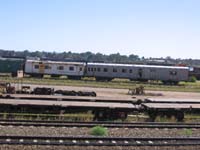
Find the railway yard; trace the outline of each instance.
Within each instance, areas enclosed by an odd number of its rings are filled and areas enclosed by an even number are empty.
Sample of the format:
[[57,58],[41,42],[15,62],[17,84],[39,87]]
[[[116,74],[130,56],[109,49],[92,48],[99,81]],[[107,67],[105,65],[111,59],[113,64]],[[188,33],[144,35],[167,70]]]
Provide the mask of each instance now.
[[[5,92],[1,94],[0,99],[0,148],[3,149],[81,149],[136,149],[188,149],[200,149],[200,120],[199,116],[200,102],[200,93],[196,92],[155,91],[146,90],[139,94],[129,93],[132,89],[85,87],[35,84],[14,84],[12,82],[8,89],[14,87],[15,91]],[[92,134],[92,128],[99,127],[106,131],[102,136]],[[51,115],[57,116],[52,119]]]
[[200,55],[199,51],[200,47],[200,23],[199,19],[200,13],[200,0],[182,0],[177,1],[169,0],[155,0],[151,1],[147,0],[88,0],[84,1],[78,0],[21,0],[7,1],[0,1],[0,17],[1,21],[0,28],[1,37],[0,44],[0,150],[200,150]]

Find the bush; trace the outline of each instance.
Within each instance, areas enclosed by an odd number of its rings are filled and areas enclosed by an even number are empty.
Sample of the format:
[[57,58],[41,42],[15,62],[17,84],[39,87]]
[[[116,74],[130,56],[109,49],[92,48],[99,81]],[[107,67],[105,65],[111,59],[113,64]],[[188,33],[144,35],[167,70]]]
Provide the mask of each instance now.
[[183,132],[184,135],[187,136],[192,136],[193,132],[192,129],[185,129]]
[[91,131],[91,135],[99,136],[103,136],[107,135],[107,129],[101,126],[96,126],[92,128]]
[[190,82],[196,82],[197,80],[195,76],[191,76],[189,79]]

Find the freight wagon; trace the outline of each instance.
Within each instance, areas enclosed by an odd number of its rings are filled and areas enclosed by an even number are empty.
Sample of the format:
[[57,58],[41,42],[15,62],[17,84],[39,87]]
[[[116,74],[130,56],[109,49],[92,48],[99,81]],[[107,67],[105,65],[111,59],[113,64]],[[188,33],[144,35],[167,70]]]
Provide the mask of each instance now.
[[0,58],[0,73],[11,73],[12,75],[16,75],[18,70],[23,70],[24,60],[25,59],[15,58]]
[[50,97],[45,95],[25,95],[8,94],[0,96],[0,112],[19,113],[24,112],[28,113],[41,114],[49,114],[49,113],[53,114],[76,113],[84,113],[82,112],[92,113],[94,117],[93,119],[100,121],[117,120],[122,119],[120,120],[125,120],[129,114],[133,114],[144,113],[149,115],[149,121],[155,121],[157,117],[165,117],[169,118],[174,117],[178,121],[183,121],[184,115],[188,113],[191,114],[199,114],[200,110],[200,101],[193,99],[142,99],[144,100],[138,99],[122,99],[116,98],[118,99],[97,98],[93,97],[89,98],[85,97],[68,97],[55,95]]

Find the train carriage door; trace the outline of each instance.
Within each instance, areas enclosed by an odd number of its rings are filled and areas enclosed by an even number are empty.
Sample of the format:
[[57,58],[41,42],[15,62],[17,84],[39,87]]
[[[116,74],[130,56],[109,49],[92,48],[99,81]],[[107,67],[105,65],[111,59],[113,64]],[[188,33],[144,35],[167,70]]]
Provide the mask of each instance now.
[[95,73],[96,69],[94,65],[92,68],[91,66],[91,72],[93,77],[95,77]]
[[178,77],[177,79],[177,71],[175,70],[170,70],[169,72],[169,76],[171,81],[177,81]]
[[144,69],[140,68],[138,70],[138,75],[139,79],[142,79],[143,77],[143,70]]
[[157,79],[156,73],[156,69],[152,68],[150,68],[149,71],[149,76],[150,80],[154,80]]
[[45,65],[41,62],[39,64],[39,73],[43,74],[45,69]]

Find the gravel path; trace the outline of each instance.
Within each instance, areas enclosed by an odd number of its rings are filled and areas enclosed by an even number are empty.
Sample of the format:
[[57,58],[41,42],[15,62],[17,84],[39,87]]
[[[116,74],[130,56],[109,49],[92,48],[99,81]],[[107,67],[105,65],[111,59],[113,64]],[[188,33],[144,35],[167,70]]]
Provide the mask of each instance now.
[[[0,135],[21,135],[28,136],[26,135],[33,136],[59,136],[90,136],[90,128],[82,127],[84,128],[79,128],[73,127],[75,128],[51,127],[20,127],[4,126],[0,126]],[[142,129],[138,128],[132,129],[126,128],[120,129],[122,128],[116,129],[118,128],[108,128],[108,136],[121,137],[177,137],[177,136],[181,137],[185,137],[190,136],[199,137],[200,135],[200,130],[198,129],[150,129],[146,128]]]
[[[57,89],[70,90],[80,91],[78,90],[87,91],[94,91],[96,92],[98,97],[101,98],[108,97],[106,98],[110,98],[123,99],[121,98],[128,99],[132,99],[133,96],[127,95],[128,91],[128,89],[124,89],[108,88],[87,87],[67,86],[46,85],[29,84],[22,84],[25,85],[31,86],[31,88],[40,87],[49,87]],[[199,99],[200,97],[200,93],[196,92],[184,92],[166,91],[147,91],[146,89],[146,93],[151,93],[156,95],[159,94],[164,95],[162,96],[154,96],[153,97],[153,98],[162,98],[166,99],[170,98],[183,99]],[[135,96],[133,97],[135,97],[140,99],[150,97],[151,97],[153,96]],[[17,90],[19,88],[17,84],[14,84],[14,87],[15,85]]]

